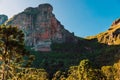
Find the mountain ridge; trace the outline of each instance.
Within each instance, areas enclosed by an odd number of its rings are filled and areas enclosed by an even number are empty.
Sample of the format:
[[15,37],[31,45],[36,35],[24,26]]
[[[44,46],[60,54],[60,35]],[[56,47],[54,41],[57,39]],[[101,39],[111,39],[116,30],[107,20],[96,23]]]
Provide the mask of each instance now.
[[98,42],[107,44],[108,45],[120,45],[120,18],[118,19],[116,19],[112,24],[108,30],[98,34],[94,36],[89,36],[85,38],[87,39],[95,39],[95,37],[98,41]]
[[50,45],[55,42],[56,43],[73,42],[73,43],[77,42],[77,37],[75,37],[74,33],[72,33],[65,29],[63,25],[57,20],[55,16],[52,12],[53,11],[53,7],[49,4],[45,3],[47,4],[41,4],[37,7],[29,7],[24,10],[24,11],[16,15],[12,18],[7,21],[6,24],[7,25],[17,26],[21,29],[22,29],[25,34],[25,42],[27,46],[31,46],[32,48],[33,49],[37,51],[51,51]]
[[8,19],[8,16],[7,16],[3,14],[1,14],[0,17],[0,25],[4,24]]

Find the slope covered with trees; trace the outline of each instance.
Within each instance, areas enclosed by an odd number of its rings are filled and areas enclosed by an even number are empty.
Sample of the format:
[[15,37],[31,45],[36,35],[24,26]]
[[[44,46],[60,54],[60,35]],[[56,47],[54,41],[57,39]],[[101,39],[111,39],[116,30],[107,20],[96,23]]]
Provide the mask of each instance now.
[[[47,71],[49,75],[49,79],[58,80],[86,80],[86,79],[90,80],[94,80],[95,77],[95,80],[106,80],[108,76],[106,75],[109,73],[109,75],[112,75],[114,73],[104,72],[108,67],[107,66],[113,67],[112,66],[115,64],[120,64],[116,62],[118,62],[120,58],[120,53],[119,51],[120,47],[119,45],[115,46],[111,46],[97,42],[97,40],[95,39],[89,40],[80,38],[78,43],[76,44],[71,43],[58,44],[54,43],[52,46],[51,44],[52,50],[51,52],[44,53],[46,52],[36,52],[32,50],[30,50],[36,57],[34,61],[33,62],[32,66],[38,68],[43,68]],[[78,70],[78,66],[79,68],[80,64],[78,64],[85,60],[86,62],[86,59],[90,59],[87,61],[90,62],[90,66],[89,69],[87,69],[85,74],[82,73],[84,72],[78,73],[78,72],[83,70]],[[82,79],[79,78],[81,74],[86,75],[90,77],[85,77]],[[118,68],[116,69],[113,69],[113,72],[116,72],[117,69],[119,71]],[[85,65],[81,65],[82,68],[83,66],[83,69]],[[120,75],[116,73],[115,75]],[[117,80],[115,79],[110,79],[113,80]],[[105,70],[103,70],[104,68]],[[73,79],[74,78],[76,79]]]
[[[120,78],[119,71],[120,65],[119,61],[120,57],[120,46],[118,45],[109,45],[101,43],[98,42],[97,39],[93,39],[89,40],[87,39],[79,38],[79,41],[76,43],[54,43],[51,45],[52,51],[50,52],[37,52],[25,46],[24,41],[24,36],[23,32],[16,27],[3,25],[1,26],[0,27],[0,48],[1,64],[0,69],[1,79],[4,80],[10,79],[11,80],[31,80],[29,79],[34,80],[119,80]],[[28,55],[28,51],[30,52]],[[33,60],[33,64],[32,62]],[[80,65],[79,63],[80,61]]]
[[[57,20],[52,12],[53,9],[51,5],[47,4],[43,4],[35,8],[28,8],[18,15],[15,16],[6,22],[6,25],[1,25],[0,28],[0,79],[3,80],[120,80],[120,26],[120,19],[116,20],[107,31],[99,34],[95,36],[90,36],[84,39],[85,38],[80,38],[75,36],[74,33],[71,33],[65,29],[61,23]],[[49,51],[47,52],[39,52],[41,51]],[[13,26],[5,26],[8,25],[10,24]],[[13,27],[17,25],[19,26],[17,27]]]

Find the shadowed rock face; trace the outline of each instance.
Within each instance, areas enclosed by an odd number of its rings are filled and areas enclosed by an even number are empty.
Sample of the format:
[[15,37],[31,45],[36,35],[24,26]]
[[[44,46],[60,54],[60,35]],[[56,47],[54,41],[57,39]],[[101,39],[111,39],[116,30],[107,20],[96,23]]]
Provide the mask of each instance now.
[[4,24],[4,22],[8,20],[8,17],[5,15],[0,15],[0,25],[3,24]]
[[6,22],[6,25],[9,25],[10,24],[14,26],[17,26],[24,31],[25,35],[25,42],[27,46],[30,46],[37,51],[50,51],[51,49],[50,47],[51,43],[57,43],[72,42],[76,42],[77,40],[77,38],[73,35],[75,34],[71,33],[65,29],[64,28],[63,24],[62,26],[61,24],[55,17],[55,15],[51,12],[53,11],[53,7],[49,4],[43,4],[39,5],[40,6],[34,8],[30,7],[26,9],[22,12],[16,15],[12,18]]

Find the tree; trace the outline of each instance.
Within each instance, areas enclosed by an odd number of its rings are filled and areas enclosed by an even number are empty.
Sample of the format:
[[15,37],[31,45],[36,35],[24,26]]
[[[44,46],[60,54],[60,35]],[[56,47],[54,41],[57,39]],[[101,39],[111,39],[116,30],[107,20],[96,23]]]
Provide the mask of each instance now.
[[115,80],[120,80],[120,60],[116,63],[114,63],[113,68],[113,72]]
[[19,74],[18,72],[16,76],[11,79],[14,80],[48,80],[49,75],[48,74],[44,69],[28,68],[21,68],[23,69],[19,69],[21,70]]
[[94,69],[91,64],[91,62],[87,59],[81,61],[79,66],[78,67],[79,75],[79,79],[82,80],[106,80],[106,78],[99,69]]
[[78,65],[79,76],[80,80],[87,80],[88,77],[89,79],[90,73],[89,75],[89,70],[91,67],[90,61],[87,59],[81,61],[79,67]]
[[24,65],[23,64],[23,60],[21,59],[25,57],[22,56],[24,56],[28,53],[25,48],[24,39],[24,34],[21,29],[20,31],[17,27],[9,26],[2,25],[1,27],[0,25],[0,48],[1,64],[1,72],[0,70],[1,74],[1,80],[5,80],[10,79],[14,76],[15,76],[15,72],[17,72],[16,67]]
[[114,68],[111,66],[102,66],[102,68],[101,69],[104,74],[107,78],[107,80],[115,80],[114,77]]

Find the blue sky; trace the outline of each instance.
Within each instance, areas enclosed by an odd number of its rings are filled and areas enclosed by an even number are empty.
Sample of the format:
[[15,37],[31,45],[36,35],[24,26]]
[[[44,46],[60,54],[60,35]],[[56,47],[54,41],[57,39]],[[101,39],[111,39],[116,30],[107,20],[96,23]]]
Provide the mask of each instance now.
[[120,17],[120,4],[119,6],[120,0],[0,0],[0,14],[5,14],[11,17],[16,14],[23,11],[25,8],[30,7],[36,7],[40,4],[45,3],[49,3],[54,7],[53,12],[58,20],[63,24],[65,28],[69,30],[70,32],[74,32],[76,36],[84,37],[97,34],[98,33],[102,32],[108,29],[114,20]]

